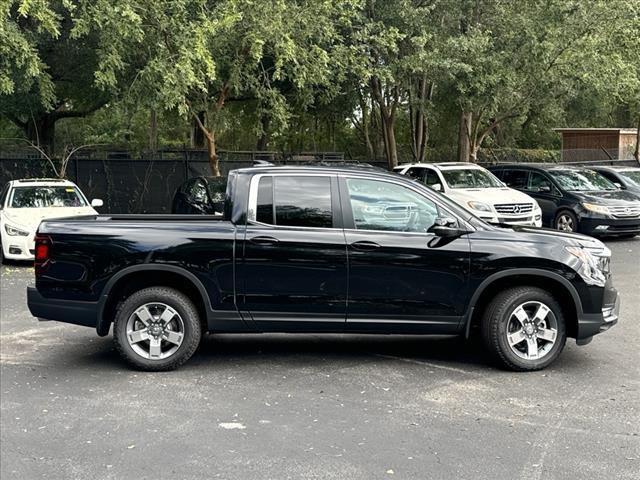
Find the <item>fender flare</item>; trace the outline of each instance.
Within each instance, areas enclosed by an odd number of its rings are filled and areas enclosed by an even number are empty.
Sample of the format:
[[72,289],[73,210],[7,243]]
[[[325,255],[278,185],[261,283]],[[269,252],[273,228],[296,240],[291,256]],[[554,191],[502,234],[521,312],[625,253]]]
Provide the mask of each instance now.
[[127,267],[119,271],[111,277],[103,289],[98,305],[98,317],[96,325],[96,330],[99,336],[107,336],[110,327],[111,321],[104,318],[104,310],[108,301],[111,291],[116,283],[123,278],[131,274],[146,271],[161,271],[174,273],[180,275],[193,283],[198,290],[206,307],[208,307],[208,312],[212,310],[211,300],[203,284],[195,275],[184,268],[172,265],[156,264],[152,263],[150,264],[144,264]]
[[465,338],[469,337],[471,321],[477,301],[486,289],[494,282],[512,276],[519,276],[524,275],[542,277],[554,280],[563,285],[569,293],[573,300],[578,318],[582,315],[583,311],[582,302],[578,293],[575,288],[567,279],[556,273],[545,270],[533,268],[515,268],[494,273],[481,282],[475,291],[470,301],[463,321],[465,322]]

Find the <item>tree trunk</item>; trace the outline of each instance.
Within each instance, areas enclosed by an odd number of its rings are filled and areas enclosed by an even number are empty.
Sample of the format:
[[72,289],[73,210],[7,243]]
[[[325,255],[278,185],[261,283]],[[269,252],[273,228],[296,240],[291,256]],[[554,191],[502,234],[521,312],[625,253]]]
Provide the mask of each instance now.
[[205,148],[205,136],[202,130],[199,125],[199,122],[204,124],[205,120],[205,113],[206,112],[202,111],[197,114],[198,118],[193,118],[191,129],[191,133],[190,144],[191,148]]
[[640,164],[640,116],[638,120],[638,121],[636,137],[636,145],[634,153],[634,157],[639,164]]
[[425,103],[431,100],[433,93],[433,83],[428,83],[426,75],[422,75],[409,90],[410,96],[410,119],[412,139],[412,153],[414,162],[423,162],[425,154],[428,137],[428,122],[425,110]]
[[56,118],[52,115],[44,113],[33,118],[26,122],[23,129],[28,140],[42,148],[48,155],[53,155],[55,146],[54,140],[55,138],[55,124]]
[[152,152],[156,152],[158,148],[158,135],[157,112],[153,108],[150,112],[149,135],[149,148]]
[[215,132],[206,132],[209,133],[205,135],[207,148],[208,152],[208,158],[210,166],[212,172],[212,176],[217,177],[222,176],[219,167],[219,161],[216,149],[215,136]]
[[459,130],[458,149],[458,161],[463,162],[469,162],[471,155],[471,131],[473,115],[471,112],[461,111]]
[[261,133],[257,141],[256,146],[256,151],[263,151],[267,150],[269,139],[269,128],[271,120],[269,116],[265,115],[261,115],[260,119],[261,125]]

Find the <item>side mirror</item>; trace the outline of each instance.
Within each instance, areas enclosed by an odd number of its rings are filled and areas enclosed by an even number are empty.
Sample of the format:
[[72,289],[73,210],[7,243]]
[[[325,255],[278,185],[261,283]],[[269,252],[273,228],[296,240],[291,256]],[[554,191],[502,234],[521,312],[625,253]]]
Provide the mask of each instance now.
[[432,184],[431,188],[436,191],[441,192],[442,190],[442,185],[439,183],[437,183],[433,185]]
[[91,206],[95,208],[101,207],[105,204],[104,203],[102,199],[92,199],[91,204]]
[[458,237],[468,232],[466,230],[458,227],[457,222],[454,218],[448,217],[443,217],[441,218],[437,218],[433,226],[430,227],[427,231],[434,234],[439,237],[446,238],[451,238]]
[[538,188],[538,192],[545,193],[551,193],[551,187],[547,185],[543,185]]
[[624,189],[623,185],[617,182],[613,182],[615,186],[619,189]]

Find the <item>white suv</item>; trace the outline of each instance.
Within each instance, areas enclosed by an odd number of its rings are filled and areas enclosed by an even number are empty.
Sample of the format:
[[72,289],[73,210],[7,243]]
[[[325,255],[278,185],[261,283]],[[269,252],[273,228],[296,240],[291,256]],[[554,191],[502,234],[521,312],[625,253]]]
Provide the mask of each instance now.
[[509,188],[489,171],[475,164],[455,162],[431,164],[405,164],[394,168],[394,172],[409,176],[442,193],[480,218],[490,223],[541,227],[542,223],[541,210],[536,201],[531,197],[519,191]]
[[93,199],[90,205],[85,196],[77,186],[71,181],[59,179],[26,179],[10,181],[6,184],[0,193],[0,261],[4,258],[15,260],[32,260],[34,256],[34,244],[35,234],[40,223],[44,219],[98,214],[93,207],[99,207],[103,205],[102,199]]

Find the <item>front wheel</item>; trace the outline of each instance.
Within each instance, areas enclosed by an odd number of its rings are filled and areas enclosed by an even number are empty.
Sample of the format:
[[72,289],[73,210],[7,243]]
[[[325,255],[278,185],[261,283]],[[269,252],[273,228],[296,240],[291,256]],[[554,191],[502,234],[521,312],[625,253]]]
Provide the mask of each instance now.
[[174,369],[186,362],[196,350],[202,336],[202,331],[198,312],[192,301],[184,294],[174,289],[166,287],[150,287],[134,293],[119,306],[114,322],[114,339],[117,350],[129,364],[138,369],[149,371],[164,371]]
[[560,354],[564,347],[566,340],[565,321],[560,306],[550,293],[536,287],[525,286],[508,289],[502,292],[493,299],[485,310],[482,322],[482,330],[484,342],[487,348],[504,367],[516,371],[530,371],[543,369],[552,363]]
[[576,232],[578,229],[578,220],[576,215],[572,212],[567,210],[563,210],[557,214],[555,221],[555,228],[558,230],[568,232]]

